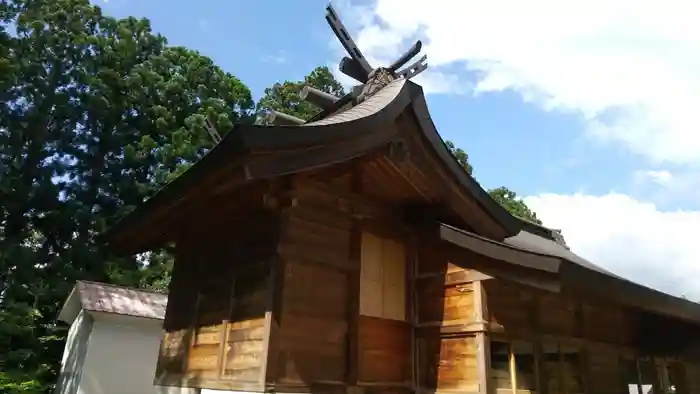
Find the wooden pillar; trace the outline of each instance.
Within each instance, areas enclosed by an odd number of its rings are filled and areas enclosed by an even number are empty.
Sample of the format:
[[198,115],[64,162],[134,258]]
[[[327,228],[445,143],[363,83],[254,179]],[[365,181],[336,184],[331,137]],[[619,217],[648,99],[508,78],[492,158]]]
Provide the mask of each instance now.
[[536,293],[532,298],[530,306],[530,320],[533,330],[533,348],[536,390],[538,394],[547,394],[547,389],[543,388],[544,380],[542,375],[543,373],[541,366],[542,358],[542,353],[540,313],[540,304],[539,297]]
[[587,337],[585,316],[583,303],[575,300],[575,309],[576,335],[582,339],[581,345],[579,349],[579,366],[583,386],[582,389],[584,394],[588,394],[591,392],[590,383],[590,378],[588,346]]
[[[484,394],[489,394],[490,350],[489,341],[483,329],[476,333],[475,339],[477,348],[477,369],[479,384],[479,393]],[[482,281],[480,280],[472,282],[473,289],[474,305],[474,318],[475,322],[481,323],[481,327],[485,328],[488,327],[488,312],[485,292]]]
[[[266,301],[268,308],[265,314],[265,324],[263,350],[263,370],[261,376],[261,383],[265,390],[276,384],[279,374],[278,368],[280,355],[280,340],[282,321],[284,280],[286,275],[286,260],[280,256],[279,243],[277,252],[270,262],[271,266],[268,281],[269,290]],[[296,204],[296,200],[288,197],[293,187],[293,180],[295,174],[278,180],[270,185],[270,190],[264,197],[265,206],[279,214],[278,231],[281,235],[286,230],[289,222],[289,208],[293,208]]]
[[[360,307],[361,260],[362,236],[362,230],[358,219],[354,219],[352,223],[349,256],[353,266],[348,275],[349,285],[349,300],[347,322],[348,322],[347,347],[346,381],[349,393],[353,393],[357,391],[357,387],[359,375],[359,348],[358,343]],[[351,192],[357,194],[361,193],[362,185],[362,169],[358,160],[352,165],[350,187]]]
[[642,385],[642,375],[638,356],[634,358],[635,363],[637,380],[637,390],[638,394],[643,394]]
[[419,237],[415,234],[410,234],[405,238],[406,262],[406,300],[407,322],[409,323],[411,332],[410,337],[410,375],[411,379],[410,384],[413,392],[417,392],[419,384],[418,381],[418,366],[416,361],[418,356],[417,342],[416,340],[418,319],[417,316],[417,303],[416,280],[418,272],[419,246]]
[[509,355],[508,355],[510,375],[512,394],[517,394],[517,373],[515,355],[514,349],[512,340],[509,343]]

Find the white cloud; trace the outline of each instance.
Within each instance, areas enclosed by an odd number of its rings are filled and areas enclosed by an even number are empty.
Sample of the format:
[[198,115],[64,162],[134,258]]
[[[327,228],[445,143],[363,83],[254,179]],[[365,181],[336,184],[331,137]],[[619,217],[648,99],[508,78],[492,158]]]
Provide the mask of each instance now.
[[633,175],[633,187],[637,194],[647,196],[659,204],[697,207],[700,200],[700,169],[696,166],[686,166],[683,168],[671,170],[664,169],[642,170],[636,171]]
[[[636,183],[667,194],[700,196],[700,122],[700,40],[699,7],[689,0],[635,2],[630,0],[593,0],[582,2],[547,0],[431,0],[373,0],[374,4],[341,9],[345,22],[360,21],[358,26],[349,26],[359,46],[373,65],[388,64],[417,39],[422,39],[430,68],[418,81],[429,92],[465,92],[484,93],[511,90],[546,110],[577,113],[587,121],[589,136],[620,145],[632,152],[643,155],[653,164],[652,169],[634,173]],[[700,252],[695,247],[695,234],[700,234],[700,211],[670,211],[623,194],[581,195],[543,194],[526,198],[526,202],[548,226],[561,229],[573,250],[595,263],[639,283],[673,294],[700,300]]]
[[562,229],[567,242],[573,251],[595,263],[631,280],[678,296],[683,295],[695,300],[700,300],[700,287],[698,283],[700,276],[700,250],[696,246],[696,237],[700,232],[700,211],[662,211],[653,204],[639,201],[625,195],[611,193],[598,196],[579,194],[569,195],[545,194],[525,198],[525,202],[534,210],[547,226]]
[[[591,135],[623,146],[656,162],[700,163],[700,112],[696,109],[700,101],[700,23],[697,23],[700,7],[690,0],[651,1],[641,2],[629,0],[593,0],[582,2],[547,0],[522,1],[518,0],[377,0],[373,5],[356,8],[350,12],[362,14],[359,33],[354,34],[360,47],[370,59],[391,60],[409,45],[411,40],[422,37],[433,74],[426,82],[430,85],[437,72],[449,73],[460,65],[479,76],[474,86],[475,92],[491,92],[511,89],[546,109],[580,113],[588,122]],[[466,73],[441,78],[452,82],[428,90],[436,91],[465,86],[455,81],[462,81]]]
[[674,175],[670,171],[666,170],[649,170],[645,171],[637,171],[634,176],[643,181],[649,181],[655,184],[662,186],[667,186],[671,185],[674,180]]

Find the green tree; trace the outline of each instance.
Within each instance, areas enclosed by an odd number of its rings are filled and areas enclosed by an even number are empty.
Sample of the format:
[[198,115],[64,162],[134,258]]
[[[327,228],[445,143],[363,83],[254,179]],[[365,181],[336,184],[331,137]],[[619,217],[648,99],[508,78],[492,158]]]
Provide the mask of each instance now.
[[[529,208],[522,199],[517,196],[516,193],[503,186],[488,191],[489,195],[513,215],[530,221],[538,224],[542,224],[541,220],[537,217],[536,213]],[[446,145],[462,168],[472,176],[473,169],[468,160],[468,154],[460,148],[457,148],[452,141],[445,141]]]
[[[307,120],[314,116],[319,110],[314,106],[300,99],[298,94],[304,86],[308,85],[340,97],[345,94],[341,84],[335,78],[327,67],[318,67],[301,81],[286,81],[282,83],[277,83],[266,89],[264,95],[257,104],[257,109],[260,119],[264,121],[264,114],[269,110],[275,110]],[[507,209],[511,214],[536,223],[541,224],[535,213],[531,210],[527,206],[515,193],[504,187],[489,190],[489,195]],[[473,175],[473,168],[469,162],[469,157],[466,151],[458,147],[451,141],[444,141],[447,147],[460,165],[468,174]]]
[[299,98],[299,94],[302,88],[307,85],[339,97],[345,96],[345,92],[341,84],[337,81],[328,67],[323,66],[315,69],[301,81],[286,81],[282,83],[276,83],[272,86],[266,89],[263,96],[259,101],[257,105],[257,111],[260,119],[264,122],[266,112],[270,110],[275,110],[307,120],[320,111],[317,107]]
[[473,175],[473,168],[468,161],[468,155],[465,151],[460,148],[456,147],[453,142],[448,140],[445,143],[447,147],[460,165],[468,174]]
[[6,0],[0,3],[0,202],[0,305],[0,393],[48,392],[55,379],[67,328],[54,322],[59,309],[76,279],[111,280],[127,285],[160,286],[158,281],[167,281],[168,266],[172,261],[167,251],[155,251],[148,264],[136,258],[112,259],[96,241],[96,235],[202,156],[214,144],[203,124],[209,118],[223,135],[235,121],[252,121],[254,106],[248,87],[193,50],[168,46],[164,37],[152,33],[147,19],[111,19],[86,0]]
[[488,193],[492,198],[503,206],[508,211],[515,216],[528,220],[537,224],[542,224],[541,220],[537,217],[536,213],[529,208],[522,199],[517,196],[516,193],[503,186],[488,191]]

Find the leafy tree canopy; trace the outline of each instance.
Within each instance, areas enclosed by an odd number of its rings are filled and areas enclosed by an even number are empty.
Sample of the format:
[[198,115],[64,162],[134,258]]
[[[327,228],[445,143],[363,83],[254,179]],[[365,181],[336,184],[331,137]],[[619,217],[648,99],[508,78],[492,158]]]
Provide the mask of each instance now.
[[[542,224],[541,220],[537,217],[536,213],[529,208],[522,199],[517,196],[516,193],[503,186],[488,191],[489,195],[513,215],[538,224]],[[473,169],[468,160],[468,154],[460,148],[457,148],[452,141],[445,141],[446,145],[462,168],[471,175],[473,174]]]
[[115,282],[128,285],[158,286],[159,281],[167,281],[167,267],[172,261],[166,251],[155,251],[148,265],[137,259],[111,259],[95,241],[95,236],[173,177],[179,174],[213,145],[203,125],[209,117],[223,133],[236,121],[251,121],[255,107],[249,89],[235,77],[221,70],[209,59],[190,49],[168,46],[164,37],[152,33],[148,20],[132,18],[118,19],[108,17],[86,0],[6,0],[0,3],[0,203],[0,350],[0,393],[23,393],[48,392],[56,379],[66,328],[55,324],[57,313],[75,280],[88,279]]
[[[298,94],[304,86],[311,86],[339,97],[345,94],[342,85],[335,78],[331,71],[326,66],[316,68],[301,81],[288,81],[277,83],[266,89],[264,95],[257,104],[258,117],[264,122],[266,111],[275,110],[306,120],[310,119],[318,112],[318,108],[299,98]],[[512,191],[505,187],[488,190],[490,196],[508,210],[511,214],[538,224],[542,224],[534,212]],[[446,145],[462,168],[469,174],[473,176],[473,168],[469,162],[469,156],[463,149],[456,147],[452,141],[445,141]]]
[[494,189],[490,189],[488,193],[492,198],[506,208],[513,215],[530,221],[537,224],[542,224],[541,220],[537,217],[536,213],[529,208],[522,199],[517,196],[516,193],[503,186]]
[[[317,68],[301,81],[274,84],[255,107],[250,91],[240,80],[218,68],[210,59],[186,48],[168,46],[165,38],[152,32],[148,20],[132,18],[118,19],[103,15],[101,9],[85,0],[3,0],[0,7],[0,223],[0,393],[19,394],[48,393],[56,380],[67,328],[54,322],[60,307],[76,280],[87,279],[160,290],[166,289],[173,260],[167,249],[152,251],[147,259],[113,258],[96,242],[96,236],[167,182],[183,172],[214,145],[203,124],[209,118],[222,135],[237,121],[250,122],[266,110],[278,110],[307,120],[319,110],[298,98],[298,91],[307,84],[337,96],[345,95],[342,86],[325,66]],[[517,215],[529,215],[512,191],[498,189],[492,196]],[[448,144],[466,171],[471,172],[467,152]]]
[[473,168],[470,164],[468,160],[468,155],[465,151],[460,148],[456,147],[453,142],[448,140],[445,143],[447,147],[460,165],[468,174],[473,175]]
[[282,83],[276,83],[272,86],[266,89],[262,98],[258,101],[257,108],[259,118],[264,122],[264,117],[267,111],[274,110],[282,112],[305,120],[309,119],[319,112],[319,108],[299,98],[299,93],[304,86],[310,86],[330,94],[340,97],[344,96],[345,92],[341,84],[337,81],[328,67],[322,66],[315,69],[301,81],[286,81]]

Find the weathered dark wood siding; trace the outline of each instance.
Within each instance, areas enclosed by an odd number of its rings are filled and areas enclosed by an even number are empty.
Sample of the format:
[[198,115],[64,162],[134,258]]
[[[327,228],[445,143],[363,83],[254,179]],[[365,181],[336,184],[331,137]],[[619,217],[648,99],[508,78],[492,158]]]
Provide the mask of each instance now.
[[280,221],[275,214],[261,206],[252,205],[246,217],[248,225],[226,226],[225,218],[212,222],[212,227],[189,232],[177,245],[176,262],[170,287],[170,296],[164,325],[165,331],[155,379],[155,384],[233,390],[255,390],[263,387],[272,289],[272,269],[278,261],[276,250]]
[[[530,361],[522,363],[515,354],[512,366],[491,362],[490,374],[504,377],[505,383],[496,383],[491,379],[492,385],[504,389],[515,382],[518,392],[566,393],[614,394],[627,394],[639,384],[644,390],[653,385],[653,393],[666,393],[672,385],[678,393],[700,393],[700,381],[693,377],[695,361],[683,358],[678,338],[672,339],[673,335],[690,338],[688,328],[680,322],[671,322],[667,319],[630,309],[614,303],[544,292],[500,280],[489,280],[483,283],[486,292],[490,337],[493,342],[512,344],[524,341],[533,345],[530,359],[534,360],[536,378],[523,388],[517,375],[521,373],[526,375],[530,367]],[[666,331],[664,335],[650,335]]]
[[417,274],[415,298],[416,302],[418,387],[422,390],[442,392],[456,392],[467,393],[478,392],[486,386],[483,374],[483,366],[486,362],[483,343],[485,326],[483,321],[480,282],[485,276],[452,264],[437,244],[424,243],[420,251]]

